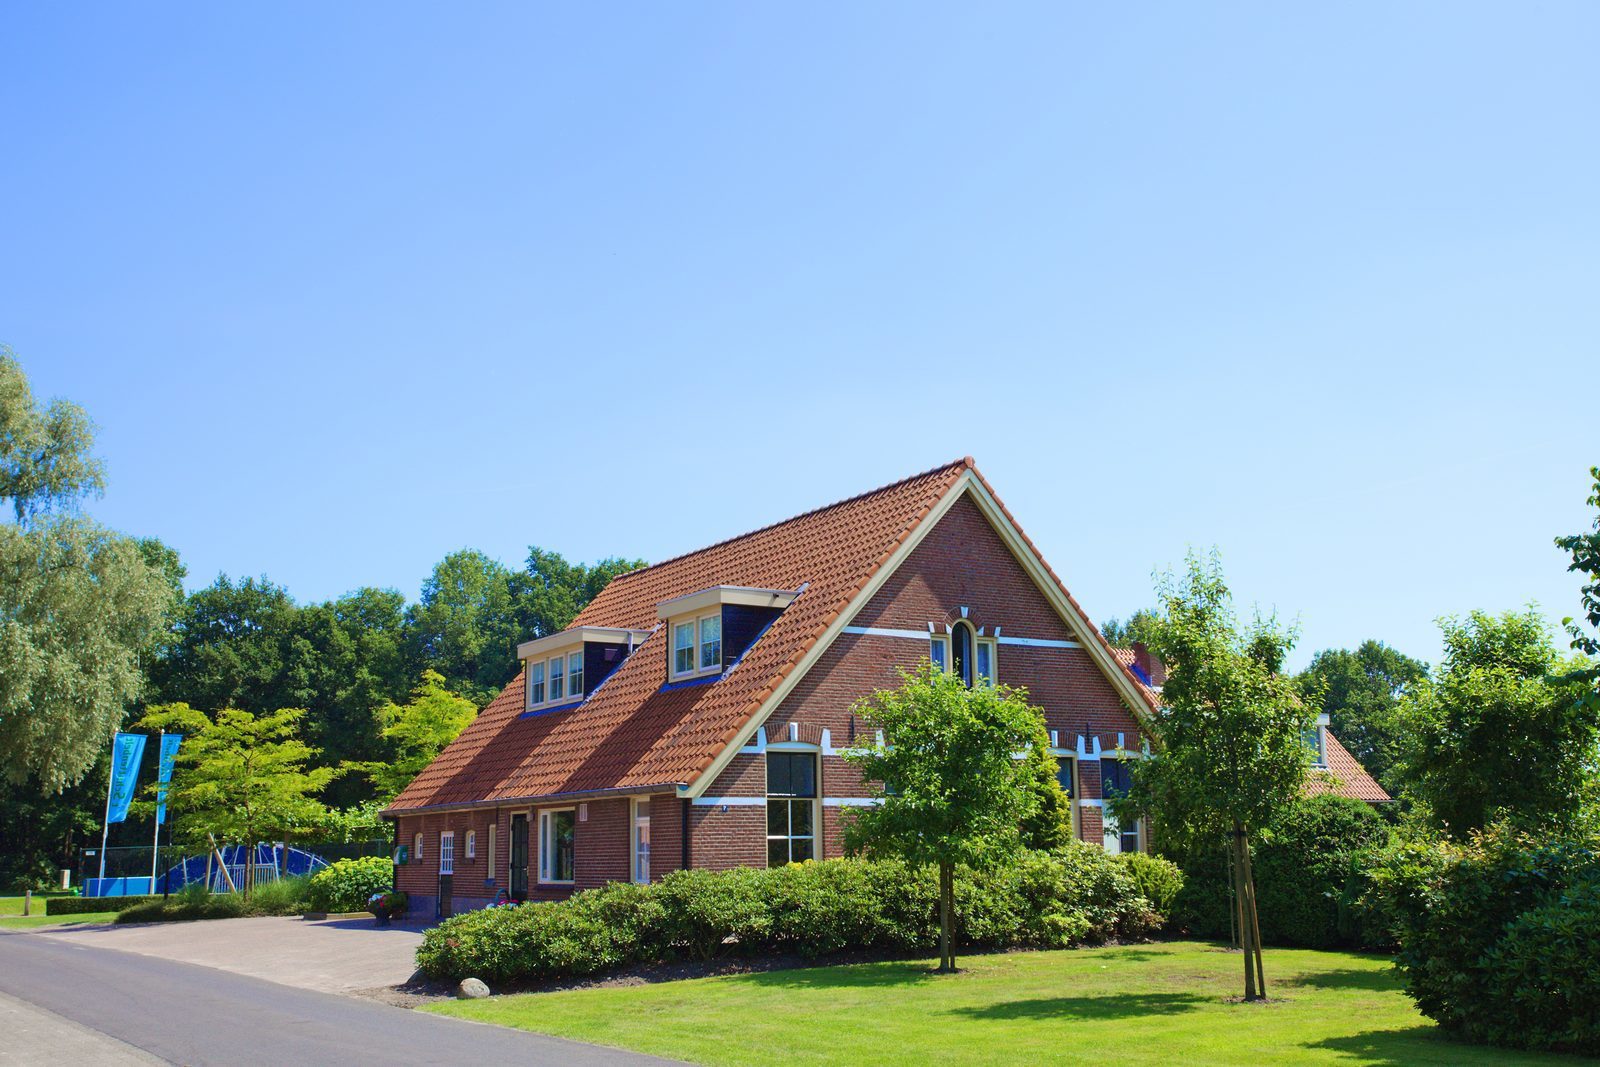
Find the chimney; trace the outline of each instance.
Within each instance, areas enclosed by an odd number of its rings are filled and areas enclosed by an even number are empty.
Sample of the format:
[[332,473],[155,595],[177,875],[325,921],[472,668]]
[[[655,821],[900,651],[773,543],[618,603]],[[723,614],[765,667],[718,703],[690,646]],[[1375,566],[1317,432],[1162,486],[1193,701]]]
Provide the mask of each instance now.
[[1161,689],[1166,679],[1166,670],[1161,660],[1151,652],[1144,643],[1135,641],[1131,645],[1134,656],[1134,664],[1152,688]]

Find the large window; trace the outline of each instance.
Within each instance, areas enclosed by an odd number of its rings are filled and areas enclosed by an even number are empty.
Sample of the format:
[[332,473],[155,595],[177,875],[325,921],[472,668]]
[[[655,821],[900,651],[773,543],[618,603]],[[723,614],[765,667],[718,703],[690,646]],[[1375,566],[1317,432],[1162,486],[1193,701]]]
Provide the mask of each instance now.
[[671,669],[672,677],[687,677],[719,671],[722,665],[722,639],[721,616],[719,612],[693,620],[674,624]]
[[975,684],[994,684],[997,672],[997,658],[996,641],[993,637],[979,637],[970,623],[959,621],[951,627],[948,634],[936,634],[930,636],[930,660],[939,670],[958,675],[969,687]]
[[769,752],[767,756],[767,834],[769,867],[816,858],[817,757],[812,753]]
[[578,651],[557,653],[548,658],[529,662],[527,669],[527,704],[530,709],[542,705],[581,699],[585,691],[584,650],[580,647]]
[[539,882],[565,884],[573,881],[576,815],[575,809],[545,810],[540,814],[539,853]]
[[633,830],[632,834],[633,856],[633,881],[642,884],[650,882],[650,802],[647,798],[633,801]]
[[[1141,850],[1140,829],[1138,822],[1133,820],[1128,827],[1120,827],[1109,809],[1105,808],[1102,813],[1106,849],[1113,852],[1135,852]],[[1101,759],[1102,797],[1109,800],[1128,795],[1132,785],[1129,765],[1124,759]]]

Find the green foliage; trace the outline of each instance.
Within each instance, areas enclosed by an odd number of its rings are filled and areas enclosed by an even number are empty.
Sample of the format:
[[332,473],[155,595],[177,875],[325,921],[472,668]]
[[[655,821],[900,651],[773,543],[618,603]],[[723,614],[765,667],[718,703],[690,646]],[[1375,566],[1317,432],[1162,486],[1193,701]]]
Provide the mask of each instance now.
[[1117,859],[1126,867],[1139,892],[1150,904],[1157,914],[1164,919],[1171,914],[1174,903],[1185,882],[1184,873],[1177,864],[1166,858],[1140,852],[1124,852],[1117,855]]
[[119,924],[202,920],[260,916],[296,915],[305,911],[309,879],[302,876],[260,883],[248,898],[238,893],[213,893],[202,883],[193,883],[165,898],[151,897],[121,910],[114,921]]
[[1443,619],[1445,656],[1439,672],[1407,698],[1401,711],[1412,738],[1405,763],[1406,795],[1424,808],[1442,831],[1460,841],[1501,816],[1543,826],[1570,824],[1576,818],[1595,774],[1596,753],[1600,750],[1600,703],[1585,699],[1588,684],[1562,667],[1547,627],[1536,610],[1497,616],[1475,611],[1465,620]]
[[72,896],[49,897],[45,899],[45,914],[50,915],[63,915],[93,913],[105,911],[119,911],[135,905],[158,899],[157,897],[135,895],[131,896],[84,897]]
[[[568,901],[490,908],[459,915],[426,932],[416,960],[429,977],[451,980],[473,976],[495,984],[604,973],[622,966],[737,954],[751,956],[795,953],[815,958],[850,951],[902,953],[927,951],[937,940],[938,881],[934,870],[895,861],[844,859],[719,872],[679,871],[652,885],[618,884],[574,894]],[[956,895],[957,938],[962,945],[996,947],[1029,945],[1054,947],[1148,934],[1156,921],[1127,867],[1095,847],[1076,842],[1058,854],[1024,853],[981,869],[964,871]]]
[[[1355,947],[1386,947],[1390,941],[1380,929],[1367,929],[1353,909],[1366,887],[1364,871],[1391,838],[1388,824],[1364,802],[1325,794],[1302,798],[1283,809],[1256,839],[1253,865],[1258,884],[1258,914],[1264,942],[1307,948]],[[1229,879],[1222,841],[1207,849],[1197,849],[1183,863],[1186,879],[1170,913],[1173,926],[1195,936],[1224,939],[1230,934]]]
[[386,891],[393,885],[394,867],[389,857],[371,856],[355,859],[338,860],[310,877],[307,899],[307,911],[337,913],[367,910],[369,900],[373,894]]
[[1299,697],[1292,681],[1277,671],[1294,638],[1271,619],[1257,618],[1249,629],[1239,628],[1233,613],[1231,596],[1215,556],[1205,565],[1191,554],[1183,577],[1166,576],[1162,584],[1165,618],[1152,635],[1152,648],[1168,667],[1158,749],[1147,759],[1133,763],[1134,788],[1129,796],[1115,803],[1118,819],[1152,814],[1167,839],[1181,850],[1196,842],[1208,844],[1239,827],[1248,832],[1267,825],[1303,791],[1310,755],[1302,735],[1315,724],[1315,714]]
[[1396,962],[1419,1009],[1446,1029],[1473,1041],[1522,1048],[1600,1053],[1600,843],[1592,836],[1564,837],[1526,834],[1503,823],[1473,836],[1464,844],[1412,844],[1392,858],[1378,880],[1378,889],[1396,923],[1402,947]]
[[[286,708],[260,717],[239,709],[223,708],[212,718],[182,703],[151,708],[139,724],[143,729],[176,731],[186,735],[178,754],[167,801],[172,817],[174,840],[196,849],[208,848],[212,841],[244,843],[253,859],[255,843],[265,840],[289,840],[299,838],[321,823],[324,808],[313,798],[335,774],[330,768],[305,769],[315,752],[296,737],[304,711]],[[154,795],[154,782],[145,791]]]
[[1118,648],[1130,648],[1136,643],[1142,643],[1150,647],[1160,624],[1160,613],[1150,609],[1138,609],[1124,621],[1113,617],[1102,624],[1100,629],[1107,642]]
[[1073,839],[1072,802],[1060,785],[1057,775],[1057,763],[1046,750],[1035,748],[1027,757],[1030,773],[1026,786],[1033,795],[1028,811],[1019,822],[1022,843],[1025,848],[1040,851],[1054,851],[1064,847]]
[[103,465],[89,453],[93,444],[93,426],[86,413],[76,405],[59,398],[42,410],[33,395],[27,378],[10,347],[0,346],[0,500],[9,501],[19,524],[53,508],[69,507],[81,498],[104,490]]
[[1320,651],[1296,678],[1302,697],[1330,718],[1330,728],[1354,757],[1391,793],[1397,792],[1400,784],[1396,770],[1403,748],[1403,727],[1398,712],[1403,693],[1427,678],[1427,666],[1376,640],[1366,640],[1355,650],[1335,649]]
[[1596,509],[1596,515],[1588,532],[1556,538],[1556,545],[1571,556],[1569,571],[1583,576],[1586,580],[1581,589],[1582,617],[1576,621],[1571,617],[1564,618],[1563,623],[1571,636],[1571,649],[1589,658],[1577,667],[1573,680],[1584,687],[1584,699],[1592,706],[1600,702],[1600,466],[1589,469],[1594,488],[1587,500],[1589,506]]
[[367,774],[373,785],[380,805],[391,800],[452,741],[477,716],[478,708],[472,701],[448,691],[443,676],[431,669],[424,671],[408,702],[402,706],[388,702],[378,713],[383,729],[382,736],[394,754],[391,760],[348,765]]

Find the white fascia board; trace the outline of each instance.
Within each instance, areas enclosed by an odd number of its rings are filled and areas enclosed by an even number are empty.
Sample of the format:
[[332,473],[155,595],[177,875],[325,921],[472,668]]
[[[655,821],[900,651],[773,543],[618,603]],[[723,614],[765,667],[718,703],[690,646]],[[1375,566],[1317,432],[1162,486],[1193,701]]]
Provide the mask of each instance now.
[[799,594],[799,590],[782,590],[735,586],[716,586],[658,603],[657,618],[664,620],[698,612],[716,606],[731,605],[785,609]]
[[588,626],[580,626],[518,644],[517,649],[518,660],[536,659],[566,648],[587,642],[610,643],[628,643],[641,644],[652,634],[649,630]]

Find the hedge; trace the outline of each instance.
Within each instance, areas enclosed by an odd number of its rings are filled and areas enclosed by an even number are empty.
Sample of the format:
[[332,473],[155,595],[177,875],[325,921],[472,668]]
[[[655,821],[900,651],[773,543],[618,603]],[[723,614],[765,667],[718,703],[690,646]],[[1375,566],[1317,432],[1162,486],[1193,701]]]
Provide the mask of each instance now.
[[[454,980],[472,976],[493,983],[524,983],[559,977],[600,974],[623,966],[731,955],[798,955],[814,958],[853,950],[903,954],[930,951],[937,942],[937,880],[934,871],[891,862],[844,859],[810,862],[769,869],[741,868],[722,872],[676,871],[651,886],[622,883],[576,893],[566,901],[489,908],[456,916],[427,931],[417,953],[418,966],[429,978]],[[1075,843],[1056,853],[1024,853],[1002,868],[959,872],[956,883],[956,937],[964,947],[1064,946],[1148,935],[1160,922],[1126,867],[1093,846]]]
[[[1363,869],[1390,839],[1390,826],[1368,804],[1355,800],[1326,794],[1301,799],[1285,809],[1268,829],[1254,840],[1252,861],[1262,938],[1267,943],[1313,948],[1352,947],[1387,947],[1389,941],[1381,927],[1367,924],[1355,903],[1365,889]],[[1191,936],[1222,939],[1231,934],[1229,875],[1221,841],[1216,848],[1183,860],[1185,880],[1172,905],[1171,926]]]
[[77,896],[51,897],[45,900],[45,914],[50,915],[61,915],[78,914],[107,911],[120,911],[131,906],[160,898],[146,895],[85,897]]
[[114,920],[118,923],[135,923],[219,919],[249,916],[276,916],[301,914],[305,909],[309,878],[297,876],[258,884],[248,898],[236,893],[213,894],[202,883],[193,883],[165,898],[151,898],[122,910]]
[[311,877],[308,898],[308,909],[317,912],[352,912],[368,910],[368,902],[373,895],[390,890],[394,880],[393,861],[380,855],[360,858],[340,860],[322,869]]
[[1469,1041],[1529,1049],[1600,1053],[1600,842],[1590,836],[1528,835],[1502,828],[1483,833],[1464,846],[1409,842],[1387,853],[1371,877],[1386,912],[1394,921],[1402,945],[1396,962],[1419,1009],[1447,1030]]

